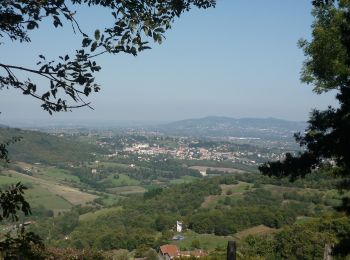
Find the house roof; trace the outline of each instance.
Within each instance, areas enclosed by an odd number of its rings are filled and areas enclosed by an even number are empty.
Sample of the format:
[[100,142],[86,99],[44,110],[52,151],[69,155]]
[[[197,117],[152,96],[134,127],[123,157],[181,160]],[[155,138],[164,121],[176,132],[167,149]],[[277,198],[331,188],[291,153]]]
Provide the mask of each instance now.
[[180,255],[180,251],[178,247],[175,245],[162,245],[164,246],[160,246],[160,250],[163,255],[167,254],[171,257],[176,257]]

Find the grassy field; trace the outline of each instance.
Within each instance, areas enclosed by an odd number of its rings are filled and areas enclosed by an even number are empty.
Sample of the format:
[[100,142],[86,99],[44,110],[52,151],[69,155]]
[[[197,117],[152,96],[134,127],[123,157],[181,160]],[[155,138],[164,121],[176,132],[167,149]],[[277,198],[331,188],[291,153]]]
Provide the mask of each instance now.
[[[87,193],[81,191],[75,188],[70,187],[66,185],[61,184],[57,184],[56,182],[43,179],[19,173],[12,170],[10,170],[5,173],[7,175],[4,179],[4,183],[5,182],[9,183],[10,180],[7,178],[11,175],[13,179],[13,183],[17,183],[19,179],[22,183],[29,183],[32,185],[36,185],[47,190],[51,193],[62,197],[70,203],[74,205],[83,205],[87,203],[92,201],[97,198],[97,196]],[[0,181],[0,185],[2,184]]]
[[16,162],[15,165],[23,169],[23,170],[28,169],[29,169],[32,176],[46,180],[58,182],[72,182],[79,183],[80,181],[78,177],[73,175],[67,170],[58,168],[54,166],[47,166],[40,164],[41,165],[36,165],[23,162]]
[[65,199],[63,197],[53,193],[48,189],[33,181],[21,175],[14,172],[9,172],[4,175],[0,175],[0,186],[5,187],[20,182],[29,188],[25,192],[25,197],[30,204],[33,209],[39,206],[43,206],[47,209],[51,209],[55,212],[60,211],[64,211],[70,209],[73,205]]
[[108,191],[114,194],[126,195],[131,194],[140,193],[144,193],[146,191],[143,187],[139,186],[126,186],[122,187],[119,187],[108,189]]
[[32,183],[26,179],[11,173],[7,172],[0,174],[0,186],[4,186],[3,187],[12,185],[13,184],[17,184],[15,183],[22,182],[20,183],[25,184]]
[[271,228],[263,225],[259,225],[259,226],[252,227],[241,231],[235,234],[234,237],[238,239],[242,239],[248,236],[249,235],[255,235],[253,236],[260,235],[264,235],[272,233],[277,231],[277,229]]
[[105,179],[100,182],[106,182],[111,183],[115,186],[117,187],[124,186],[136,186],[140,184],[140,183],[138,180],[131,178],[128,176],[124,174],[120,174],[114,175],[116,174],[111,174]]
[[237,184],[230,185],[226,185],[224,184],[220,185],[221,189],[222,190],[221,195],[213,195],[207,196],[201,206],[203,208],[214,208],[220,200],[222,200],[226,198],[226,197],[230,197],[232,199],[238,199],[243,197],[244,192],[252,188],[253,185],[249,183],[244,182],[240,182]]
[[53,167],[40,167],[38,171],[33,173],[33,176],[36,177],[51,181],[62,182],[72,182],[79,183],[80,181],[78,177],[71,174],[66,170]]
[[175,244],[179,246],[181,250],[187,250],[191,248],[191,245],[193,241],[198,240],[201,248],[207,251],[211,251],[218,247],[226,247],[229,240],[233,240],[234,238],[230,236],[216,236],[212,234],[198,234],[192,231],[189,230],[185,232],[181,234],[181,235],[185,237],[185,239],[181,241],[171,241],[171,244]]
[[192,176],[185,175],[178,179],[174,179],[169,182],[172,184],[178,184],[189,183],[195,180],[199,179],[199,178]]
[[90,212],[79,216],[79,221],[93,221],[97,219],[97,217],[107,214],[113,213],[117,213],[121,211],[123,209],[119,208],[105,208],[94,212]]
[[25,193],[25,196],[32,208],[38,207],[39,206],[43,206],[47,209],[50,209],[54,211],[54,212],[65,211],[71,208],[72,204],[70,203],[62,197],[58,195],[52,193],[48,190],[39,186],[40,185],[34,185],[33,188],[28,189]]

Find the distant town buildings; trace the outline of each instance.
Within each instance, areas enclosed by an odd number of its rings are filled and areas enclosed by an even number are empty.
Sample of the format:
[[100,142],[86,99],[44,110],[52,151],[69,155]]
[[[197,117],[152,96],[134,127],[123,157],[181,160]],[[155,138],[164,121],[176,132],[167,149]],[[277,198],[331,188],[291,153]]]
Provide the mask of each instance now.
[[[243,150],[239,151],[226,151],[229,150],[227,146],[218,144],[218,147],[213,148],[193,147],[179,143],[177,147],[160,147],[159,145],[146,143],[133,143],[124,147],[123,150],[124,154],[137,154],[139,160],[149,160],[146,158],[162,155],[177,159],[188,160],[211,160],[220,162],[221,161],[230,161],[234,163],[238,163],[253,166],[255,166],[266,160],[279,160],[283,159],[283,154],[274,152],[266,152]],[[203,176],[207,175],[206,171],[202,171],[199,173]]]

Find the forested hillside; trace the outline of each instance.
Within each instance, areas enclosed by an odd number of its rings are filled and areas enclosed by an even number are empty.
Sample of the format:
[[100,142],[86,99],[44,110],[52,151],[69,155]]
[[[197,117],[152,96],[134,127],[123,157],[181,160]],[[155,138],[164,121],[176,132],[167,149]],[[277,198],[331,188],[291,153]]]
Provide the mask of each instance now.
[[[344,215],[336,212],[335,208],[341,205],[342,196],[336,189],[339,181],[333,177],[333,169],[331,165],[321,168],[304,178],[292,182],[287,178],[269,178],[254,171],[248,172],[244,168],[236,169],[239,165],[230,161],[171,158],[168,154],[153,154],[125,153],[120,147],[117,153],[110,152],[118,144],[117,139],[79,134],[73,138],[66,134],[53,135],[39,132],[8,128],[0,128],[2,141],[15,136],[23,137],[20,141],[10,146],[10,164],[3,165],[0,174],[0,186],[5,188],[20,181],[28,187],[26,195],[32,207],[33,214],[20,220],[30,222],[28,229],[42,238],[49,254],[73,254],[86,256],[87,252],[99,255],[103,259],[108,259],[108,254],[115,256],[121,253],[130,258],[146,256],[165,244],[176,244],[183,251],[199,248],[205,251],[211,259],[224,259],[226,245],[229,240],[237,241],[239,258],[246,259],[260,257],[267,259],[280,259],[292,254],[307,259],[317,258],[323,254],[325,245],[346,241],[346,231],[350,225]],[[212,141],[208,143],[200,140],[195,142],[189,140],[189,147],[204,147],[208,144],[215,149],[220,146],[228,147],[229,143]],[[143,142],[152,144],[156,149],[165,140],[145,136]],[[183,221],[184,231],[180,234],[175,231],[176,221]],[[185,238],[180,241],[172,239],[179,234]],[[9,222],[4,222],[2,228],[11,229]],[[240,145],[240,151],[251,147]],[[343,245],[339,244],[337,250],[342,251]],[[205,175],[200,174],[199,169],[206,171]],[[295,247],[301,248],[296,254]],[[120,140],[127,143],[125,137]]]
[[80,142],[74,138],[64,137],[59,137],[36,131],[31,131],[14,128],[0,127],[0,143],[1,143],[14,137],[20,137],[21,140],[9,146],[10,159],[16,161],[30,162],[32,163],[37,162],[51,164],[55,164],[65,162],[77,162],[92,159],[92,154],[105,152],[104,150],[95,145]]
[[[111,208],[87,207],[76,207],[70,212],[55,218],[44,218],[30,228],[42,237],[52,234],[45,241],[49,246],[80,249],[89,248],[106,251],[125,249],[137,256],[144,256],[150,248],[157,249],[163,244],[172,243],[178,244],[182,250],[190,250],[199,246],[211,254],[212,259],[223,259],[218,256],[223,252],[228,239],[238,240],[240,253],[247,259],[258,256],[271,257],[267,259],[280,259],[290,253],[296,242],[303,244],[298,255],[313,257],[322,255],[325,243],[335,243],[343,235],[342,230],[350,227],[348,220],[332,209],[340,204],[341,198],[335,191],[336,182],[328,182],[330,173],[325,170],[292,184],[287,180],[272,179],[253,173],[245,173],[206,178],[189,183],[149,189],[146,193],[124,197]],[[173,241],[174,227],[177,220],[183,221],[185,229],[183,241]],[[304,240],[305,236],[313,237],[313,240]],[[331,229],[326,230],[326,222]],[[319,181],[320,177],[325,182]]]

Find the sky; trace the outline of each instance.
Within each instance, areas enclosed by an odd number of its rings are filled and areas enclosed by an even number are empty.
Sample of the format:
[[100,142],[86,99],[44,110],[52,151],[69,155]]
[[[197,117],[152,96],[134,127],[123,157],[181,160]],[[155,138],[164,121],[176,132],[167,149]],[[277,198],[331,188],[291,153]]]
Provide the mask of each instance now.
[[[204,10],[193,9],[174,22],[173,28],[166,33],[166,41],[134,57],[130,55],[104,55],[97,59],[103,70],[96,75],[96,80],[101,86],[101,91],[88,98],[95,110],[83,108],[51,116],[40,108],[40,102],[23,95],[17,90],[8,90],[4,89],[0,91],[0,124],[41,123],[67,122],[72,124],[82,122],[97,122],[138,121],[167,122],[184,119],[211,116],[225,116],[238,118],[249,117],[261,118],[272,117],[296,121],[307,120],[310,111],[315,108],[321,109],[336,104],[333,93],[318,95],[312,92],[312,87],[301,83],[299,79],[301,67],[305,57],[296,42],[301,38],[310,39],[312,20],[310,0],[218,0],[216,8]],[[38,30],[31,33],[32,43],[5,42],[0,48],[0,56],[3,63],[23,66],[34,67],[40,53],[52,58],[67,53],[74,54],[74,50],[80,47],[81,37],[73,33],[70,26],[66,26],[62,29],[54,29],[46,20]],[[77,18],[83,30],[93,35],[94,29],[102,29],[111,22],[109,12],[100,9],[84,8],[77,10]]]

